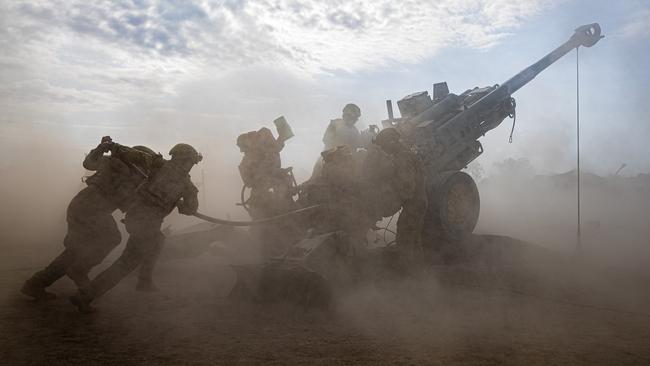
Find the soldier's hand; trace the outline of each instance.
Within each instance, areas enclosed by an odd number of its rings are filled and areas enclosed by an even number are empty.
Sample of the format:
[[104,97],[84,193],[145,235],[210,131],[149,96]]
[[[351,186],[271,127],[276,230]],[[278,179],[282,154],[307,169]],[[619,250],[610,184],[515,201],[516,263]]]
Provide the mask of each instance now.
[[114,144],[111,140],[111,142],[105,141],[107,142],[102,142],[98,145],[98,149],[102,151],[104,153],[106,153],[110,151]]
[[290,192],[291,196],[300,195],[298,194],[302,193],[303,187],[302,185],[297,185],[299,186],[294,186],[289,189],[289,194]]
[[181,214],[190,216],[196,213],[197,210],[191,205],[187,204],[184,199],[182,199],[177,203],[178,212]]

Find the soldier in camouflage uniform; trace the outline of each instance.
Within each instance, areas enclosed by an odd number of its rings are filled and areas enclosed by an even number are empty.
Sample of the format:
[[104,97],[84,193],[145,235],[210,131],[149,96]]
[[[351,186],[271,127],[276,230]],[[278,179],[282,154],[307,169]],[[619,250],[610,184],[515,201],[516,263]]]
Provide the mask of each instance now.
[[427,209],[427,197],[425,185],[425,179],[422,164],[417,155],[400,142],[400,135],[396,128],[386,128],[379,133],[373,142],[392,159],[393,164],[391,177],[388,181],[402,209],[397,222],[397,235],[396,240],[398,248],[411,258],[416,257],[418,253],[422,251],[421,236],[425,216]]
[[193,166],[202,160],[202,156],[190,145],[181,143],[176,145],[170,150],[171,160],[161,159],[154,163],[147,179],[137,190],[133,204],[128,208],[125,223],[127,231],[130,235],[123,253],[112,265],[92,280],[88,286],[82,288],[69,300],[82,312],[90,312],[94,310],[90,305],[92,301],[112,288],[148,258],[155,260],[162,244],[164,238],[160,228],[164,218],[177,207],[180,214],[191,215],[197,212],[198,206],[197,189],[191,182],[189,172]]
[[[343,108],[342,117],[338,119],[331,120],[324,134],[323,139],[324,147],[323,151],[330,151],[342,146],[347,147],[353,154],[359,149],[368,148],[378,131],[377,125],[370,125],[368,129],[359,131],[355,125],[361,115],[360,108],[355,104],[350,103]],[[320,174],[323,167],[323,161],[320,157],[316,162],[312,171],[311,179],[317,179]]]
[[[257,131],[253,131],[240,135],[237,140],[237,144],[244,156],[239,166],[239,171],[245,187],[250,187],[250,198],[244,202],[252,219],[261,219],[279,215],[289,212],[297,207],[293,197],[295,189],[291,169],[282,169],[280,153],[284,146],[284,141],[280,137],[276,139],[268,128],[264,127]],[[262,254],[266,257],[281,255],[289,244],[294,240],[299,230],[294,218],[282,220],[268,225],[261,225],[251,229],[264,239]]]
[[323,136],[324,150],[328,150],[333,149],[339,146],[347,146],[353,150],[362,146],[361,134],[355,125],[361,115],[360,109],[357,105],[350,103],[343,108],[342,114],[342,118],[331,120]]
[[[86,156],[82,166],[89,170],[97,172],[86,180],[87,187],[81,190],[72,200],[67,209],[68,230],[64,240],[65,250],[44,269],[36,273],[24,283],[21,292],[26,295],[38,299],[54,298],[54,294],[49,293],[44,290],[66,274],[81,288],[89,283],[88,276],[89,271],[103,260],[121,241],[121,236],[112,214],[117,209],[124,211],[131,201],[135,189],[144,179],[143,172],[147,170],[148,161],[152,160],[154,155],[152,150],[142,146],[130,148],[113,143],[107,135],[99,145]],[[110,151],[110,156],[103,155]]]
[[359,178],[359,166],[365,155],[358,152],[354,152],[347,146],[341,146],[334,149],[325,151],[321,153],[324,162],[320,182],[324,188],[322,192],[325,208],[325,218],[318,224],[325,227],[327,231],[341,230],[347,235],[354,251],[358,254],[362,252],[365,247],[367,231],[374,226],[375,221],[368,215],[364,205],[363,187]]
[[237,140],[237,144],[244,155],[239,166],[239,171],[244,185],[251,188],[250,197],[247,204],[250,208],[250,213],[253,219],[265,218],[286,212],[293,208],[292,191],[292,179],[288,170],[281,167],[281,160],[280,153],[285,145],[281,139],[276,139],[268,128],[261,129],[240,135]]

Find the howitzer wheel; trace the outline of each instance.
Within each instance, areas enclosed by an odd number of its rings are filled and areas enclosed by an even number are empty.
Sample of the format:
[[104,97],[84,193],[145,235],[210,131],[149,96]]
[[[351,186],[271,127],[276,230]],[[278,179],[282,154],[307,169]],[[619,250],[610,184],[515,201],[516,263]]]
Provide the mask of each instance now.
[[436,239],[459,240],[472,232],[477,224],[480,208],[480,199],[477,187],[470,175],[460,171],[449,171],[441,174],[430,184],[428,192],[429,204],[425,221],[425,228],[423,234],[425,242]]

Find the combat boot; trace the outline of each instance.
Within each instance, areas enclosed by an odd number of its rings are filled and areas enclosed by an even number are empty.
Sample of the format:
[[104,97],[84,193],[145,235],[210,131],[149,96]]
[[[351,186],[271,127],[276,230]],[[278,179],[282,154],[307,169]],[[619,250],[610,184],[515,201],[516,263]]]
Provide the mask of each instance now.
[[46,289],[30,280],[27,280],[20,289],[21,293],[38,301],[45,301],[55,299],[57,296],[53,293],[44,290]]
[[97,310],[91,305],[92,298],[80,290],[74,295],[69,297],[69,301],[77,308],[79,312],[88,314],[93,313]]

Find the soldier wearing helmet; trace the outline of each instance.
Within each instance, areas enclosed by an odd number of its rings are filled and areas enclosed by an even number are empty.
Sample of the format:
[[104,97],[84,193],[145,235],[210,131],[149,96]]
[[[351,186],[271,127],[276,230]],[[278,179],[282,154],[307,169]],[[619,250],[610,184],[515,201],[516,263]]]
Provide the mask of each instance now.
[[241,151],[244,155],[239,166],[239,171],[244,185],[258,191],[268,190],[272,184],[272,181],[279,177],[288,178],[282,171],[280,153],[284,147],[284,142],[274,137],[270,129],[264,127],[256,131],[248,132],[240,135],[237,140],[237,144]]
[[[237,144],[244,155],[239,166],[239,170],[245,189],[250,188],[249,198],[245,200],[242,194],[242,204],[252,218],[256,220],[283,214],[297,207],[293,198],[295,189],[295,182],[291,168],[282,168],[280,153],[285,145],[285,139],[282,135],[282,131],[279,127],[277,139],[269,128],[264,127],[256,131],[251,131],[238,136]],[[283,254],[286,250],[287,245],[293,242],[299,231],[294,218],[283,220],[267,225],[260,225],[251,229],[252,233],[263,240],[262,255],[267,258]],[[282,119],[286,124],[286,120]]]
[[[171,160],[160,159],[153,165],[150,173],[145,181],[138,188],[133,202],[127,211],[126,217],[124,221],[127,231],[130,235],[123,253],[112,265],[92,280],[88,286],[82,288],[69,300],[82,312],[91,312],[90,302],[100,296],[112,288],[148,258],[152,260],[150,272],[161,249],[164,237],[160,229],[163,219],[177,207],[180,214],[191,215],[198,210],[198,190],[190,180],[189,171],[202,160],[202,156],[189,144],[180,143],[174,146],[169,152]],[[143,290],[156,290],[151,278],[141,277],[138,287]]]
[[424,218],[427,208],[427,200],[422,163],[415,153],[406,147],[400,140],[400,132],[394,128],[387,128],[378,133],[373,143],[391,160],[392,164],[385,175],[391,194],[385,194],[377,198],[380,200],[384,197],[393,197],[402,208],[397,223],[397,247],[410,258],[415,258],[422,249],[421,240]]
[[173,158],[171,159],[177,161],[186,160],[192,162],[193,165],[198,163],[202,161],[202,155],[196,151],[196,149],[190,145],[185,143],[180,143],[171,148],[169,155]]
[[323,139],[324,147],[323,151],[333,149],[339,146],[348,146],[354,150],[355,149],[362,146],[361,141],[361,134],[355,125],[361,115],[360,109],[357,105],[350,103],[343,108],[342,117],[338,119],[331,120],[326,130]]
[[26,281],[21,290],[25,295],[38,299],[47,299],[55,296],[44,290],[66,274],[81,288],[89,283],[88,274],[91,269],[102,261],[121,241],[121,235],[111,214],[118,209],[125,212],[132,200],[137,186],[142,182],[151,164],[156,157],[154,152],[142,146],[131,148],[114,143],[109,136],[105,136],[97,147],[88,153],[83,163],[84,168],[96,172],[85,180],[87,186],[74,197],[67,208],[67,233],[64,240],[65,250],[44,269],[36,273]]
[[[325,132],[322,140],[324,144],[322,151],[326,151],[333,150],[341,146],[347,146],[353,152],[364,146],[364,140],[361,133],[355,125],[361,115],[360,109],[356,104],[350,103],[343,108],[341,118],[331,120]],[[323,162],[320,156],[314,166],[311,179],[316,179],[321,173]]]

